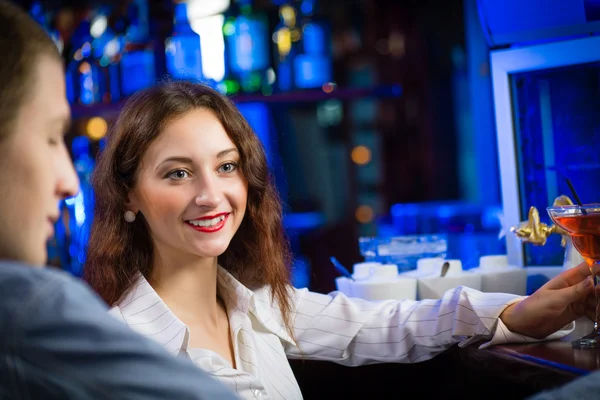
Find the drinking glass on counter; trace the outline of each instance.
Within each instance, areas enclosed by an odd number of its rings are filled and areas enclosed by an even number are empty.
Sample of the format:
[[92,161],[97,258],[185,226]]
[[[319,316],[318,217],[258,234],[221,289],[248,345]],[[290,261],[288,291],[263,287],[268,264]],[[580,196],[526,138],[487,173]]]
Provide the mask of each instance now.
[[548,207],[547,210],[551,218],[556,225],[566,231],[570,236],[574,246],[582,256],[588,265],[593,279],[596,302],[596,316],[594,322],[594,328],[592,332],[582,338],[572,342],[573,347],[578,348],[600,348],[600,337],[599,326],[600,314],[599,310],[600,288],[600,204],[577,206],[576,205]]

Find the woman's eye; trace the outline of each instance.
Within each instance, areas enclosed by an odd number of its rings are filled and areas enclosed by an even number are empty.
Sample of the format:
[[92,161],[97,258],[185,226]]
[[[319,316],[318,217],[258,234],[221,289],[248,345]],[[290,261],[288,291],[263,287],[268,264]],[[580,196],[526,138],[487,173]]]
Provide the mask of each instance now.
[[177,180],[181,180],[187,178],[189,174],[188,173],[187,171],[183,170],[176,170],[169,173],[168,176],[171,179]]
[[222,173],[230,173],[236,170],[237,168],[237,164],[233,163],[226,163],[220,166],[218,171]]

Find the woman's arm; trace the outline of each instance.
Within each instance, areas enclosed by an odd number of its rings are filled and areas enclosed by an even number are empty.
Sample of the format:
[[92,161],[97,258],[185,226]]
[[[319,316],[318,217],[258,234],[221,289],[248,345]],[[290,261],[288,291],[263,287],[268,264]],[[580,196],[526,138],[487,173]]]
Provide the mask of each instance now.
[[[441,300],[368,302],[360,299],[349,298],[338,291],[327,295],[310,292],[305,289],[295,291],[294,329],[296,346],[286,344],[286,353],[291,358],[298,358],[327,360],[351,366],[382,362],[418,362],[427,360],[457,343],[465,346],[473,342],[484,341],[495,343],[536,340],[511,333],[499,319],[499,315],[510,305],[520,301],[523,297],[507,294],[488,294],[464,287],[459,287],[446,292]],[[552,337],[566,335],[569,331],[560,331]]]

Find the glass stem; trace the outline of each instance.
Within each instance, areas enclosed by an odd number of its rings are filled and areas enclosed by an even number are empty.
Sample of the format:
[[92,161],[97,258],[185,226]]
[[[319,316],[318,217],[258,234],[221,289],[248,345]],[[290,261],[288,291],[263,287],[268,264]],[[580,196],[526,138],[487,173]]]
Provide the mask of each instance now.
[[[596,268],[592,268],[592,273],[594,288],[595,299],[596,309],[596,313],[594,323],[594,332],[598,335],[598,331],[600,316],[600,288],[599,284],[600,282],[600,274],[595,272]],[[599,263],[594,263],[597,264]]]

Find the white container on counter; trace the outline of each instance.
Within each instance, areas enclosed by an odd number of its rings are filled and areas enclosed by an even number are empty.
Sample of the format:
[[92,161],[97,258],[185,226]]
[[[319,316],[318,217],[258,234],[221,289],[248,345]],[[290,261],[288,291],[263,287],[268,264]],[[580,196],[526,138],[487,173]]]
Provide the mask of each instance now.
[[354,264],[353,276],[354,280],[344,277],[340,277],[336,279],[336,284],[339,291],[345,294],[349,297],[355,297],[370,301],[393,300],[416,299],[417,283],[415,279],[404,277],[398,274],[398,267],[393,264],[367,263]]
[[482,291],[492,293],[507,293],[519,295],[526,295],[527,283],[527,271],[523,268],[509,265],[507,255],[494,255],[490,256],[484,256],[480,258],[479,267],[468,271],[482,276]]
[[[466,286],[473,289],[481,290],[482,283],[482,279],[481,275],[467,271],[463,271],[461,260],[447,260],[440,258],[426,258],[418,261],[416,270],[406,272],[401,274],[401,276],[417,279],[417,299],[440,299],[447,290],[460,286]],[[445,262],[449,262],[449,267],[445,276],[441,277],[442,266]]]

